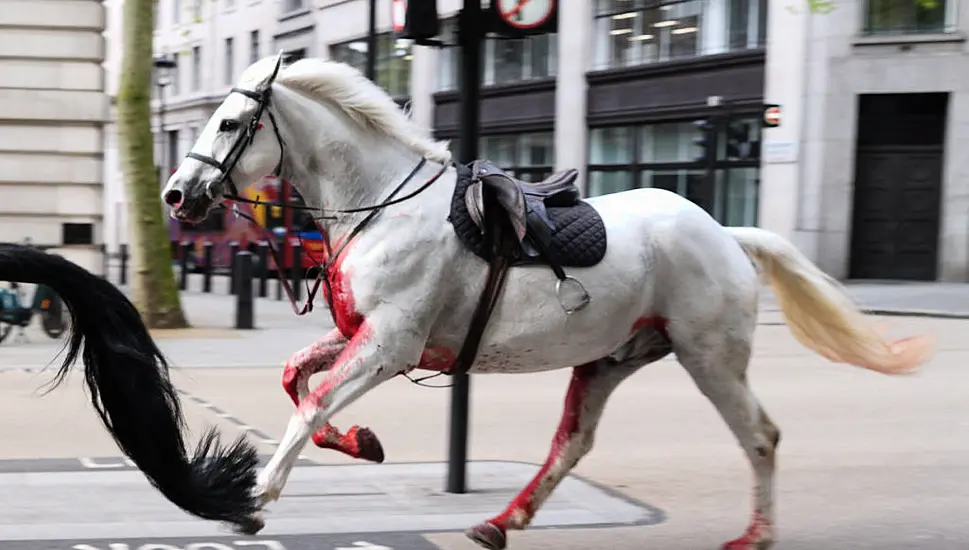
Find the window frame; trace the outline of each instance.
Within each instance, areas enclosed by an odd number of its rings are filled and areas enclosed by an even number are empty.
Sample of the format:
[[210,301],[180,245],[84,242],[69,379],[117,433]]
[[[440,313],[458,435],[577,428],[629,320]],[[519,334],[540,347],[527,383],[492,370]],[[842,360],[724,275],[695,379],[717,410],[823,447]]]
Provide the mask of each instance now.
[[[558,33],[548,33],[519,39],[505,38],[492,34],[486,35],[483,45],[482,74],[482,87],[503,86],[513,85],[525,82],[534,82],[557,79],[558,73],[558,60],[559,40]],[[460,86],[460,51],[455,47],[445,47],[440,52],[436,72],[435,92],[449,92],[458,90]],[[496,80],[499,69],[496,54],[499,44],[516,43],[524,44],[519,78]],[[441,39],[447,43],[457,43],[456,16],[441,20]],[[543,41],[547,42],[544,52],[544,66],[541,75],[535,76],[537,45]]]
[[[483,160],[495,162],[498,167],[514,177],[527,178],[526,181],[537,182],[551,175],[555,170],[556,156],[554,134],[554,129],[520,132],[500,132],[486,133],[479,136],[478,149],[478,157]],[[550,145],[551,156],[550,163],[542,164],[522,164],[523,150],[527,138],[534,136],[546,136]],[[500,164],[494,159],[486,157],[486,140],[491,139],[503,140],[514,139],[513,156],[516,160],[513,164]],[[460,150],[460,144],[458,138],[442,138],[450,140],[450,149],[456,153]]]
[[[412,40],[400,38],[393,32],[384,32],[378,34],[376,38],[376,70],[375,79],[377,84],[383,88],[397,101],[409,101],[413,92],[413,66],[414,44]],[[367,36],[335,43],[328,46],[331,59],[349,64],[362,72],[366,70],[366,51],[362,52],[363,60],[358,63],[354,60],[348,58],[344,53],[350,50],[350,44],[359,43],[367,44]],[[395,78],[387,82],[381,82],[381,64],[389,64],[396,61],[406,64],[406,71],[401,69],[405,65],[389,66],[389,71],[383,74],[403,73],[403,80],[405,90],[392,89]],[[398,56],[394,54],[398,41],[405,41],[404,47],[408,51],[404,55]]]
[[[885,0],[865,0],[858,3],[860,26],[859,31],[860,35],[867,38],[934,35],[955,33],[958,29],[959,0],[937,0],[943,3],[943,15],[941,27],[922,30],[915,28],[886,28],[876,29],[872,27],[870,19],[872,2]],[[917,8],[913,6],[913,16]],[[917,0],[912,0],[913,4]]]
[[[641,150],[643,137],[643,128],[671,124],[687,124],[702,117],[695,116],[666,120],[659,120],[636,123],[594,125],[589,128],[588,147],[588,157],[592,158],[592,145],[596,131],[609,128],[627,128],[631,133],[627,144],[630,161],[619,163],[597,163],[589,162],[586,167],[586,194],[589,194],[589,182],[599,173],[627,173],[630,185],[626,190],[644,188],[644,172],[665,172],[672,171],[683,172],[705,171],[703,162],[689,160],[660,162],[642,160]],[[756,176],[755,180],[756,190],[754,194],[752,213],[746,213],[746,221],[756,225],[760,200],[760,187],[761,159],[734,159],[726,157],[724,131],[718,134],[717,145],[717,157],[714,163],[713,190],[708,190],[713,202],[709,210],[711,214],[718,222],[726,224],[728,215],[729,187],[732,183],[730,177],[735,170],[756,169]],[[757,120],[758,112],[750,110],[739,110],[730,116],[731,122]],[[678,192],[682,197],[687,194]]]
[[[638,0],[629,8],[606,10],[601,9],[604,0],[593,0],[593,70],[621,69],[690,60],[718,54],[764,49],[766,45],[767,29],[770,2],[766,0],[747,0],[745,11],[747,15],[747,26],[743,44],[735,43],[731,31],[732,0],[723,0],[723,10],[710,10],[708,0]],[[700,9],[697,13],[695,54],[674,53],[671,35],[674,31],[667,32],[657,41],[657,53],[650,55],[638,54],[634,60],[616,60],[615,37],[621,35],[606,29],[613,26],[608,19],[627,14],[635,14],[625,19],[648,20],[647,14],[661,14],[663,10],[697,1]],[[752,18],[757,21],[751,26]]]

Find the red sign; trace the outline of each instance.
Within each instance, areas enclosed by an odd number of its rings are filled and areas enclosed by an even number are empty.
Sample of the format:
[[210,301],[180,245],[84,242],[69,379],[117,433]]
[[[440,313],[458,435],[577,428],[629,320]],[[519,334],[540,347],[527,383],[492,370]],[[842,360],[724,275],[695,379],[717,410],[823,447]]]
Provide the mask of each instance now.
[[392,0],[392,9],[391,18],[394,32],[400,32],[404,30],[406,15],[406,0]]
[[768,106],[764,111],[763,118],[766,126],[771,127],[775,127],[779,126],[781,118],[781,111],[780,107],[776,105]]

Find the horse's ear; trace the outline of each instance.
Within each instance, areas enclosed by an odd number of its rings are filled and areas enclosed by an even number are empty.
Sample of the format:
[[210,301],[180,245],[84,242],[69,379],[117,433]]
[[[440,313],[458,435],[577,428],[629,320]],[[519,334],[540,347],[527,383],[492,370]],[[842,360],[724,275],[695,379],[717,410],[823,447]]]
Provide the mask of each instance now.
[[284,51],[281,50],[277,55],[276,60],[273,71],[262,83],[260,87],[264,89],[268,89],[273,83],[277,77],[284,59]]

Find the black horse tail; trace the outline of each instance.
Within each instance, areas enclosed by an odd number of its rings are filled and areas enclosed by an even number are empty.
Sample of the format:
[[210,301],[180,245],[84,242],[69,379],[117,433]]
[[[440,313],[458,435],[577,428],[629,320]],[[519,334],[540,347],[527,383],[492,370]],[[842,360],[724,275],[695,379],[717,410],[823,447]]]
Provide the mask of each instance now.
[[85,381],[94,407],[106,428],[125,455],[131,459],[147,478],[169,501],[189,513],[205,519],[229,522],[241,526],[249,525],[259,507],[254,491],[258,458],[256,448],[242,436],[226,449],[214,428],[207,429],[191,457],[187,452],[183,436],[184,420],[177,392],[169,378],[167,361],[153,340],[134,305],[112,284],[62,257],[20,244],[0,243],[0,280],[47,285],[58,295],[69,308],[71,323],[66,355],[52,382],[52,388],[61,383],[78,357],[83,359]]

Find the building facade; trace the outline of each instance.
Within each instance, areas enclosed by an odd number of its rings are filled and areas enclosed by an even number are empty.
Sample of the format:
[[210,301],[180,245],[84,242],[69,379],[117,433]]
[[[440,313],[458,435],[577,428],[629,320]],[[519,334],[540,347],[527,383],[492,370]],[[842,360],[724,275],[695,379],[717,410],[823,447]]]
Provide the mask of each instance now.
[[[559,33],[518,40],[490,37],[485,44],[479,153],[525,179],[539,179],[558,169],[577,168],[587,196],[646,186],[669,188],[698,202],[724,223],[750,225],[757,224],[759,185],[759,143],[752,143],[754,155],[730,156],[722,146],[710,175],[695,158],[697,130],[692,121],[714,116],[724,118],[721,131],[730,123],[748,134],[750,142],[759,142],[759,119],[763,102],[767,0],[564,0],[559,3]],[[379,1],[378,82],[399,98],[408,99],[413,117],[456,146],[459,133],[459,54],[455,48],[414,47],[391,33],[390,0]],[[320,1],[317,24],[320,52],[363,69],[366,60],[367,0]],[[442,40],[453,44],[456,16],[463,0],[439,0],[437,4],[442,21]]]
[[0,167],[0,193],[5,198],[0,205],[0,235],[4,241],[25,242],[48,248],[96,273],[102,273],[102,129],[108,114],[101,63],[104,57],[102,34],[105,27],[105,12],[100,0],[6,0],[0,13]]
[[957,0],[922,2],[891,0],[838,0],[834,12],[813,15],[801,10],[775,10],[771,13],[767,59],[766,100],[782,105],[782,126],[765,130],[761,225],[791,238],[828,273],[840,278],[965,281],[969,279],[969,168],[961,153],[969,144],[969,80],[966,32],[969,27],[969,10]]
[[[154,44],[156,56],[163,56],[175,62],[175,67],[155,83],[153,104],[156,159],[160,173],[159,190],[166,175],[175,169],[196,139],[202,128],[246,67],[255,60],[277,51],[277,41],[283,41],[296,50],[307,28],[301,27],[281,38],[277,35],[283,21],[292,21],[308,11],[296,0],[156,0]],[[105,135],[104,209],[107,214],[104,239],[109,251],[116,251],[119,245],[128,242],[128,210],[123,175],[119,164],[117,134],[113,106],[117,90],[122,51],[122,16],[123,0],[105,0],[110,23],[105,38],[108,53],[104,65],[112,107],[111,120]]]
[[[560,0],[558,33],[518,40],[490,36],[485,45],[479,153],[522,178],[537,180],[558,169],[577,168],[585,195],[592,196],[646,186],[668,189],[692,199],[725,225],[759,225],[789,238],[825,271],[839,278],[931,279],[969,280],[969,188],[960,159],[952,154],[969,136],[959,121],[967,118],[969,82],[961,77],[969,10],[958,10],[956,0],[921,3],[905,0],[836,0],[832,13],[810,13],[808,1],[768,10],[769,0]],[[365,69],[369,0],[162,0],[156,49],[179,57],[178,79],[166,93],[163,163],[173,167],[228,89],[230,80],[253,58],[283,49],[300,55],[334,59]],[[376,80],[420,123],[458,148],[460,67],[457,49],[416,46],[392,33],[391,0],[377,0]],[[437,0],[444,42],[454,43],[454,22],[463,0]],[[699,121],[714,121],[712,156],[698,158]],[[764,103],[780,104],[783,119],[777,128],[762,127]],[[175,20],[176,7],[202,5],[203,17]]]

